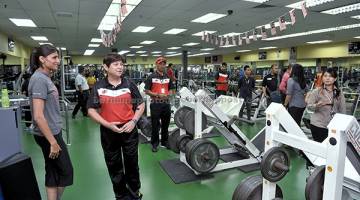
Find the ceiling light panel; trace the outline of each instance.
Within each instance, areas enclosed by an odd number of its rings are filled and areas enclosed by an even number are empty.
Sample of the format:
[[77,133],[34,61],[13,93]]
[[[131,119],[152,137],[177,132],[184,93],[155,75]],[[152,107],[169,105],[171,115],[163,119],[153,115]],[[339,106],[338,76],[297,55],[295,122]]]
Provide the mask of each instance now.
[[205,30],[197,33],[192,34],[192,36],[203,36],[204,31],[206,35],[207,34],[209,34],[207,33],[212,34],[218,32],[216,31],[209,31]]
[[[335,0],[307,0],[306,3],[306,7],[313,7],[327,3],[334,1]],[[301,9],[301,8],[303,1],[301,1],[285,6],[291,8]]]
[[101,45],[99,44],[89,44],[88,47],[99,47]]
[[117,16],[115,16],[105,15],[100,24],[99,25],[98,30],[105,30],[110,31],[114,28],[114,24],[117,22]]
[[152,44],[156,42],[157,41],[144,41],[139,44]]
[[169,51],[171,52],[166,52],[166,54],[174,54],[178,52],[173,52]]
[[200,49],[200,51],[210,51],[215,49],[213,48],[203,48],[205,49]]
[[130,52],[129,50],[122,50],[118,52],[119,55],[123,55]]
[[135,54],[128,54],[125,56],[130,57],[135,56]]
[[146,33],[154,29],[156,27],[148,26],[138,26],[138,27],[132,30],[132,32],[142,33]]
[[102,43],[102,39],[98,38],[92,38],[90,42],[95,43]]
[[360,39],[360,36],[357,36],[353,38]]
[[128,48],[139,49],[137,48],[142,48],[144,46],[131,46]]
[[138,51],[135,53],[142,54],[146,53],[146,51]]
[[68,50],[64,47],[61,47],[60,49],[66,51],[64,50]]
[[351,12],[356,10],[360,10],[360,3],[356,3],[358,4],[354,4],[340,7],[324,11],[320,12],[322,13],[334,15],[345,13]]
[[207,14],[206,14],[202,16],[191,21],[191,22],[198,23],[208,23],[224,17],[228,15],[224,14],[210,13],[209,13]]
[[154,51],[150,53],[154,54],[160,54],[162,52],[160,51]]
[[360,19],[360,15],[355,15],[357,16],[353,16],[350,18],[359,19]]
[[182,55],[182,53],[178,53],[174,54],[166,55],[166,57],[173,57]]
[[30,19],[21,19],[13,18],[9,18],[9,20],[13,22],[16,26],[25,27],[37,27],[34,22]]
[[276,49],[278,47],[274,47],[270,46],[271,47],[266,47],[258,48],[261,50]]
[[319,44],[332,42],[332,40],[321,40],[319,41],[315,41],[307,42],[305,43],[312,44]]
[[242,0],[245,1],[259,3],[264,3],[270,0]]
[[183,44],[183,46],[195,46],[201,44],[199,43],[192,43],[194,42],[190,43]]
[[39,45],[46,45],[44,44],[54,45],[52,43],[48,42],[39,42]]
[[86,50],[84,53],[85,56],[88,56],[93,54],[95,50]]
[[180,49],[182,47],[170,47],[166,49],[173,50]]
[[239,50],[235,52],[243,53],[246,52],[250,52],[252,50]]
[[230,36],[230,37],[235,35],[239,35],[241,33],[232,32],[230,33],[229,33],[221,35],[220,36],[226,37]]
[[226,45],[222,46],[219,47],[223,48],[227,48],[237,46],[235,45]]
[[43,36],[31,36],[32,39],[36,41],[48,41],[47,37]]
[[207,53],[201,53],[189,55],[188,57],[193,57],[205,55],[209,55],[211,53],[205,52]]
[[142,54],[138,56],[144,57],[148,56],[148,54]]
[[164,34],[170,34],[175,35],[186,31],[187,29],[186,29],[175,28],[171,29],[163,33]]

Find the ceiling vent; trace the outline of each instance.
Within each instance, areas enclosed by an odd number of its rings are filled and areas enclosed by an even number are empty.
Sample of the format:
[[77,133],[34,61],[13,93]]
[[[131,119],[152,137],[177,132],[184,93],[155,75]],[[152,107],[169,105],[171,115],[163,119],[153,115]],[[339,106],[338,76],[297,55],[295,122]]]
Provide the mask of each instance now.
[[73,14],[69,12],[56,12],[56,16],[59,17],[65,17],[70,18],[68,17],[73,17]]

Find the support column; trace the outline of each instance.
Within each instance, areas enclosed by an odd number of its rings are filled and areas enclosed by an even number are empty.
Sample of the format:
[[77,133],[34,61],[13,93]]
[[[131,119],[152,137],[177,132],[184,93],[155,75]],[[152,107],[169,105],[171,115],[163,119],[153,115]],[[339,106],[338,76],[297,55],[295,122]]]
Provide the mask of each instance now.
[[[187,79],[188,78],[188,74],[187,70],[188,66],[188,52],[187,50],[183,50],[182,53],[182,63],[183,67],[182,74],[183,79]],[[182,82],[181,83],[182,85]]]

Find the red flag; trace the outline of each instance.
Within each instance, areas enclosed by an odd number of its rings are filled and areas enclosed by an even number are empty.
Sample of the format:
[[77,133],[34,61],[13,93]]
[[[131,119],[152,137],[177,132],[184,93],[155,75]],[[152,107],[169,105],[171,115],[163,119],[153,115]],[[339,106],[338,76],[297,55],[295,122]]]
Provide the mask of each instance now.
[[282,31],[286,30],[286,25],[285,16],[281,16],[280,18],[279,16],[279,21],[280,31]]
[[262,39],[266,39],[267,38],[267,34],[265,26],[263,26],[262,25],[261,30]]
[[273,20],[270,24],[271,28],[271,33],[272,35],[276,35],[277,34],[275,24]]
[[250,44],[250,41],[248,32],[245,33],[246,40],[246,44]]
[[301,5],[302,9],[301,7],[304,18],[305,18],[308,14],[306,6],[306,2],[304,0]]
[[128,11],[127,10],[126,4],[126,0],[121,0],[121,15],[124,16],[125,16]]
[[294,25],[296,21],[295,10],[296,9],[293,9],[289,11],[290,16],[292,25]]
[[257,31],[256,27],[253,31],[253,40],[256,41],[257,41]]
[[242,46],[242,37],[240,33],[238,36],[238,46]]

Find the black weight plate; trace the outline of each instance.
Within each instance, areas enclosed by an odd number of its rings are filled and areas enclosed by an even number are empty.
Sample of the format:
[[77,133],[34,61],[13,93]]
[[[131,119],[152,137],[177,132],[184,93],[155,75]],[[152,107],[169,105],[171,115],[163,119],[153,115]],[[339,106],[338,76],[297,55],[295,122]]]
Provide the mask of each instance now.
[[279,147],[273,147],[266,152],[263,157],[260,165],[261,171],[262,176],[266,179],[271,182],[276,182],[281,180],[281,179],[289,172],[275,167],[274,164],[275,162],[279,162],[288,167],[290,166],[290,162],[289,157],[287,153],[283,148]]
[[187,146],[190,150],[186,152],[187,160],[189,161],[188,164],[196,171],[200,173],[207,173],[211,171],[211,170],[215,168],[219,160],[220,154],[218,147],[212,142],[208,140],[200,138],[201,139],[196,139],[194,143],[191,143],[191,146]]
[[174,115],[174,119],[175,123],[179,128],[183,128],[184,130],[184,118],[187,112],[192,110],[191,108],[184,106],[182,107],[177,110],[176,111]]
[[197,138],[196,140],[192,140],[187,143],[185,149],[185,155],[187,163],[190,163],[191,154],[192,146],[195,145],[193,144],[199,140]]
[[176,153],[180,153],[180,151],[177,147],[177,138],[180,137],[180,129],[178,128],[174,130],[173,130],[171,134],[169,134],[169,138],[168,139],[170,149],[174,151]]
[[177,144],[176,142],[177,150],[178,148],[181,152],[185,152],[186,144],[190,141],[192,140],[192,136],[185,134],[183,135],[179,135],[181,136],[177,137]]
[[307,181],[305,189],[305,194],[306,200],[322,200],[323,194],[323,189],[325,174],[325,166],[318,166],[320,167],[316,167],[316,168],[307,179]]
[[[245,178],[236,188],[233,194],[232,199],[233,200],[262,200],[262,184],[263,180],[261,176],[252,176]],[[276,198],[282,198],[283,196],[281,188],[277,185],[276,186]]]
[[[195,112],[196,111],[192,110],[188,112],[187,112],[184,119],[184,128],[187,132],[188,134],[193,135],[194,135],[195,131]],[[205,114],[203,112],[202,115],[202,126],[201,130],[204,130],[206,128],[207,124],[207,118]]]

